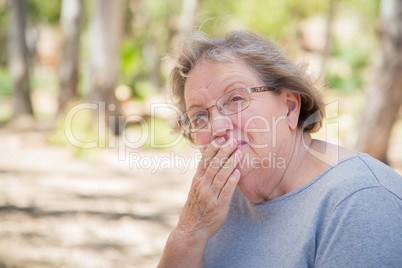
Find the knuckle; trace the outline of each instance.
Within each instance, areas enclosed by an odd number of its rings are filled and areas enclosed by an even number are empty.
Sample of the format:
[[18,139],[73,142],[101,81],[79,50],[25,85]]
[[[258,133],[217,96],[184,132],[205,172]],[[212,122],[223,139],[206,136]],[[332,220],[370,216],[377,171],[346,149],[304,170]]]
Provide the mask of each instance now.
[[197,200],[200,199],[201,193],[200,188],[198,187],[196,187],[190,192],[189,197],[191,199]]
[[216,169],[220,167],[220,162],[221,162],[219,158],[215,157],[211,160],[210,164],[209,164],[212,169]]
[[209,165],[211,160],[209,156],[207,156],[203,155],[198,164],[198,169],[199,171],[206,170],[208,166]]
[[230,196],[231,192],[228,188],[229,187],[224,187],[221,192],[222,197],[225,197],[226,198]]
[[225,165],[223,166],[228,167],[233,163],[233,160],[231,156],[230,158],[226,158]]
[[209,162],[208,161],[209,157],[204,155],[203,155],[199,162],[199,164],[200,166],[205,165]]
[[217,174],[214,181],[219,184],[223,184],[221,183],[225,182],[226,179],[220,172],[218,173]]
[[197,168],[197,170],[201,175],[203,172],[207,168],[207,164],[204,162],[200,161]]
[[229,154],[235,149],[230,146],[226,146],[222,148],[223,152],[225,152],[225,154]]
[[208,192],[203,185],[200,184],[198,187],[195,187],[189,196],[189,199],[195,200],[197,203],[204,204],[204,203],[208,198],[209,193]]

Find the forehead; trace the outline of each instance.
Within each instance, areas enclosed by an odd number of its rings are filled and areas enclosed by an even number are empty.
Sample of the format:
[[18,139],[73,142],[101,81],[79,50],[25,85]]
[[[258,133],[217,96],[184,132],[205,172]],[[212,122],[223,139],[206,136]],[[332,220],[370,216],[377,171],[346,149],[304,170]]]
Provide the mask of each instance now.
[[202,61],[198,63],[190,73],[188,78],[186,80],[184,91],[185,102],[187,107],[205,105],[207,105],[225,92],[240,86],[245,87],[259,86],[261,83],[254,72],[245,64],[239,60],[237,60],[230,63],[213,63]]

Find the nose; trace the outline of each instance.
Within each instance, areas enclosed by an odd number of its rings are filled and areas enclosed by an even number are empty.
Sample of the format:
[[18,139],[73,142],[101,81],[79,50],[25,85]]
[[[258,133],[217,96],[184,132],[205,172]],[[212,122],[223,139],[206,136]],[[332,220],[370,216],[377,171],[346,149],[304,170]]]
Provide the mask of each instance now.
[[211,110],[210,111],[210,122],[212,130],[213,136],[216,137],[225,136],[229,131],[233,130],[233,123],[230,117],[228,116],[223,115],[219,113],[217,109],[213,109]]

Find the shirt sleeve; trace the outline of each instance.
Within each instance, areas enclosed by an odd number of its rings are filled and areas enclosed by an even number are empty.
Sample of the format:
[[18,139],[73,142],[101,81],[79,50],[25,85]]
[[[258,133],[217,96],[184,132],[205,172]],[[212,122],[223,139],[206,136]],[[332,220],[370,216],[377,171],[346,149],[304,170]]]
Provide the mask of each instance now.
[[350,267],[388,267],[402,267],[402,200],[381,186],[362,189],[350,195],[341,202],[338,205],[334,210],[330,219],[325,226],[317,240],[317,247],[314,267],[325,268],[337,267],[341,268]]

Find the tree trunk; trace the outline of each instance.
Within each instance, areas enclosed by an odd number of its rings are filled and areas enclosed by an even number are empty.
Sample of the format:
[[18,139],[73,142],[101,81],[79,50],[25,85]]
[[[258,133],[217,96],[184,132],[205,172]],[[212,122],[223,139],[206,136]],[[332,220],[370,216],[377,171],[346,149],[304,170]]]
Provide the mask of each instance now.
[[95,120],[102,125],[109,126],[110,130],[115,134],[120,134],[122,130],[118,124],[119,121],[116,117],[120,115],[120,106],[115,96],[115,88],[118,82],[119,68],[119,52],[123,23],[123,0],[96,0],[95,3],[94,13],[92,17],[90,31],[90,54],[91,78],[90,101],[98,105],[105,107],[105,114],[101,116],[99,112],[95,113]]
[[381,47],[381,55],[375,65],[373,79],[367,87],[367,102],[360,119],[357,131],[356,139],[354,143],[357,150],[367,153],[383,162],[387,163],[387,151],[392,127],[398,117],[398,113],[402,100],[402,1],[398,0],[382,0],[380,8],[380,20],[379,35]]
[[16,117],[25,114],[33,114],[32,104],[31,103],[29,79],[29,71],[28,52],[25,35],[26,15],[26,4],[25,0],[9,0],[8,2],[10,18],[8,26],[9,32],[9,68],[13,83],[13,90],[14,88],[13,99],[14,109],[13,116]]
[[61,57],[59,69],[59,84],[60,88],[59,97],[59,112],[63,109],[68,102],[78,97],[78,92],[77,90],[79,78],[79,63],[80,41],[81,31],[84,19],[83,4],[83,0],[63,0],[62,4],[61,21],[61,25],[63,33],[63,48],[61,53]]

